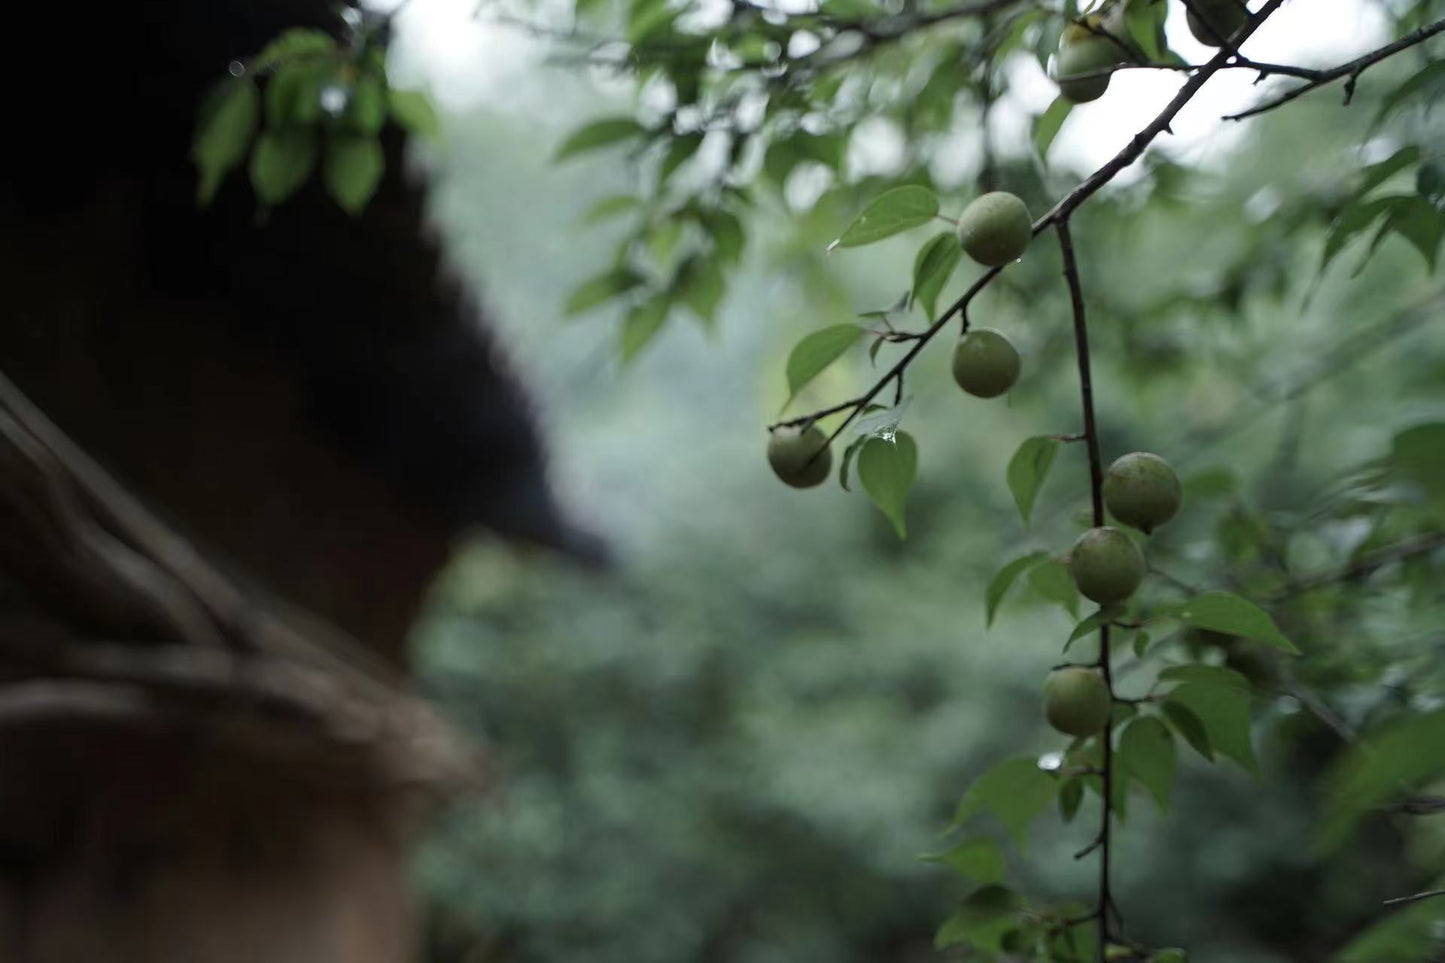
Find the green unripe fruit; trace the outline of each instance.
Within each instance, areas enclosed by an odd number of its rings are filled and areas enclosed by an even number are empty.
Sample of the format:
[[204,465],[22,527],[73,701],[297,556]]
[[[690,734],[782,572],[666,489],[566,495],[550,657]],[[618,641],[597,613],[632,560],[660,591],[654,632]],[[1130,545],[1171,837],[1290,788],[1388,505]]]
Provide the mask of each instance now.
[[978,263],[992,267],[1004,265],[1021,257],[1032,238],[1032,226],[1031,217],[1024,202],[1015,195],[1005,192],[990,192],[980,196],[968,205],[959,218],[957,236],[964,251]]
[[1143,578],[1145,567],[1143,556],[1129,537],[1120,530],[1110,527],[1097,527],[1082,533],[1070,552],[1069,570],[1080,593],[1095,602],[1104,605],[1120,602],[1128,598],[1138,587]]
[[1193,9],[1188,12],[1187,23],[1192,34],[1200,43],[1214,47],[1222,46],[1221,39],[1232,40],[1249,20],[1249,13],[1241,0],[1192,0]]
[[803,432],[785,427],[771,433],[767,449],[768,460],[777,477],[791,487],[803,489],[817,486],[827,478],[831,470],[831,452],[827,446],[827,436],[816,426],[810,426]]
[[1078,737],[1087,737],[1102,731],[1110,717],[1112,702],[1107,684],[1097,670],[1081,667],[1066,667],[1052,672],[1043,687],[1045,717],[1052,727],[1065,734]]
[[975,328],[966,332],[955,347],[952,368],[955,380],[962,389],[972,395],[983,398],[993,398],[1007,392],[1017,380],[1021,365],[1019,354],[1010,341],[998,331],[987,328]]
[[1104,500],[1111,514],[1121,522],[1148,533],[1174,516],[1180,507],[1183,494],[1178,478],[1165,460],[1151,453],[1135,452],[1123,456],[1114,462],[1105,474],[1102,491]]
[[1103,96],[1110,84],[1113,75],[1106,73],[1095,76],[1086,76],[1117,66],[1123,62],[1123,50],[1113,39],[1079,28],[1071,28],[1075,33],[1066,30],[1058,51],[1055,64],[1055,79],[1064,98],[1076,104],[1094,101]]

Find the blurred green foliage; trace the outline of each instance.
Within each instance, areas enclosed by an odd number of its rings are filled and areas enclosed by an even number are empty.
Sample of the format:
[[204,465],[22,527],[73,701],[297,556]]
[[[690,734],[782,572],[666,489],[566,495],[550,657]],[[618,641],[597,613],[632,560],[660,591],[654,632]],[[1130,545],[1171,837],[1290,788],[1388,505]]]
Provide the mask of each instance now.
[[[918,444],[917,479],[902,515],[906,544],[860,492],[784,490],[766,469],[761,428],[794,393],[799,411],[851,396],[877,376],[861,342],[812,367],[788,364],[791,347],[809,333],[892,303],[914,278],[927,226],[860,250],[823,251],[894,178],[850,176],[843,148],[797,132],[798,162],[834,168],[813,203],[791,203],[778,190],[718,194],[722,207],[655,204],[651,177],[679,163],[670,147],[647,163],[543,165],[544,157],[626,139],[620,119],[573,134],[581,118],[617,110],[567,73],[539,76],[540,100],[580,105],[549,130],[532,115],[478,112],[448,118],[434,205],[462,272],[481,282],[553,427],[559,485],[616,547],[616,564],[596,573],[486,542],[471,545],[442,584],[417,638],[426,689],[493,754],[499,781],[493,796],[450,812],[417,869],[431,908],[429,951],[435,961],[846,961],[935,959],[934,932],[961,959],[1008,939],[992,922],[1022,899],[1065,915],[1091,904],[1094,868],[1071,857],[1092,839],[1099,803],[1076,779],[1056,781],[1029,761],[1063,748],[1042,723],[1037,690],[1084,613],[1057,558],[1088,521],[1083,447],[1060,444],[1046,472],[1007,471],[1021,442],[1080,430],[1068,302],[1054,245],[1038,243],[970,308],[975,321],[1006,330],[1024,353],[1024,375],[1005,403],[964,398],[951,383],[946,346],[934,345],[909,372],[901,419]],[[1138,612],[1164,613],[1202,590],[1253,599],[1302,655],[1233,635],[1241,619],[1168,618],[1119,636],[1119,690],[1135,698],[1172,684],[1171,710],[1127,725],[1134,781],[1121,780],[1114,888],[1132,936],[1150,945],[1185,945],[1195,963],[1421,963],[1441,957],[1445,900],[1392,910],[1381,902],[1438,884],[1445,853],[1440,822],[1371,808],[1420,797],[1445,770],[1438,729],[1445,636],[1441,629],[1445,394],[1445,303],[1416,230],[1370,228],[1433,205],[1439,122],[1407,103],[1377,123],[1379,101],[1416,71],[1406,63],[1378,68],[1350,111],[1321,94],[1253,122],[1236,148],[1202,164],[1162,150],[1076,215],[1074,229],[1089,304],[1101,433],[1107,457],[1142,448],[1170,458],[1185,482],[1184,511],[1154,537]],[[1001,150],[989,158],[989,178],[1041,211],[1084,173]],[[657,263],[728,277],[688,311],[702,324],[663,324],[678,288]],[[932,182],[921,154],[898,177],[931,185],[955,212],[976,188]],[[1376,737],[1411,747],[1396,767],[1369,763]],[[1149,734],[1159,718],[1181,736],[1170,760]],[[953,269],[939,299],[948,304],[977,272]],[[595,273],[613,244],[644,259]],[[912,122],[923,97],[885,100]],[[955,817],[968,817],[969,837],[942,837]],[[1060,959],[1093,958],[1086,945],[1053,949]],[[1395,196],[1361,226],[1352,211]],[[584,227],[590,209],[624,216]],[[784,157],[761,177],[792,176]],[[906,347],[882,342],[879,366]],[[556,320],[598,306],[598,318]]]

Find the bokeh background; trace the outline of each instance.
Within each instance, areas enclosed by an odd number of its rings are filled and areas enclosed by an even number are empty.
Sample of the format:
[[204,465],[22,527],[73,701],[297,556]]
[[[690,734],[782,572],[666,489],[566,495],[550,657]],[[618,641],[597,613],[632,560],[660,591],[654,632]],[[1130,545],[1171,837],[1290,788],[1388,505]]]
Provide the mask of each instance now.
[[[446,139],[415,159],[436,180],[431,205],[458,272],[477,285],[547,424],[556,480],[572,509],[613,548],[604,571],[482,540],[464,548],[413,636],[427,692],[492,754],[501,781],[493,796],[448,810],[415,873],[428,907],[431,960],[500,963],[851,963],[935,959],[931,934],[968,885],[918,856],[934,851],[969,780],[997,760],[1061,748],[1039,715],[1038,688],[1074,623],[1047,581],[1022,582],[986,628],[984,586],[1001,564],[1032,549],[1064,550],[1088,495],[1083,449],[1066,446],[1025,530],[1005,486],[1004,464],[1024,437],[1079,430],[1069,319],[1055,251],[1042,245],[976,305],[974,319],[1006,331],[1024,350],[1025,377],[1006,400],[985,404],[956,391],[940,345],[914,366],[905,423],[923,451],[904,543],[860,492],[786,490],[767,471],[763,429],[785,402],[784,358],[802,334],[896,300],[923,232],[861,250],[821,254],[866,198],[868,179],[902,165],[894,131],[854,134],[846,189],[809,170],[753,208],[744,260],[713,326],[680,316],[629,366],[618,361],[616,312],[561,319],[567,293],[606,264],[623,225],[581,223],[593,202],[643,182],[623,152],[549,161],[569,129],[632,104],[632,86],[611,75],[548,62],[547,42],[443,0],[416,0],[402,17],[396,71],[428,80],[445,110]],[[1255,123],[1225,125],[1217,116],[1255,96],[1245,76],[1218,81],[1144,165],[1075,219],[1091,312],[1105,457],[1144,447],[1171,459],[1187,483],[1186,511],[1160,536],[1155,558],[1191,584],[1269,589],[1291,574],[1331,571],[1389,523],[1368,509],[1384,496],[1358,481],[1405,427],[1445,416],[1445,329],[1427,261],[1408,242],[1390,236],[1362,269],[1365,238],[1318,271],[1331,215],[1351,195],[1361,164],[1391,156],[1399,135],[1373,129],[1371,100],[1420,61],[1380,69],[1348,111],[1330,89]],[[1370,821],[1339,850],[1319,846],[1320,776],[1339,751],[1338,736],[1296,697],[1266,686],[1256,705],[1257,777],[1232,764],[1210,766],[1181,746],[1182,773],[1167,815],[1136,792],[1118,845],[1116,891],[1133,936],[1186,947],[1203,963],[1423,962],[1439,952],[1433,906],[1398,915],[1394,942],[1358,943],[1389,897],[1430,882],[1445,863],[1445,838],[1427,822]],[[1296,672],[1349,726],[1439,697],[1441,590],[1429,557],[1276,614],[1305,652]],[[1071,116],[1046,175],[1028,157],[1027,122],[1053,95],[1038,65],[1021,57],[993,124],[1004,184],[1042,209],[1151,117],[1175,82],[1152,74],[1121,77],[1110,97]],[[1262,57],[1330,64],[1382,41],[1384,17],[1371,2],[1292,3],[1259,41]],[[1024,849],[1008,840],[1010,882],[1044,896],[1087,897],[1095,869],[1070,857],[1093,835],[1089,805],[1073,825],[1043,818]],[[976,131],[958,130],[934,173],[955,210],[971,196],[980,156]],[[853,395],[873,374],[861,348],[812,385],[796,411]],[[974,276],[961,268],[943,300]]]

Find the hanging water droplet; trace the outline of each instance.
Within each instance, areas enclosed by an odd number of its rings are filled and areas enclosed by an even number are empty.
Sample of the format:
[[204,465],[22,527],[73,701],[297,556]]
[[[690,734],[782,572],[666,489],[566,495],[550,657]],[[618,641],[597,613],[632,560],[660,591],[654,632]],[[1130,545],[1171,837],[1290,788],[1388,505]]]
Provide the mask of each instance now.
[[319,98],[320,106],[325,113],[334,118],[339,116],[345,109],[349,100],[349,90],[344,86],[333,84],[325,87],[320,91]]
[[246,71],[245,64],[238,60],[231,60],[227,67],[228,73],[233,77],[241,77]]
[[1060,752],[1056,751],[1052,751],[1043,754],[1038,758],[1037,765],[1040,770],[1051,772],[1061,769],[1064,759],[1064,755]]

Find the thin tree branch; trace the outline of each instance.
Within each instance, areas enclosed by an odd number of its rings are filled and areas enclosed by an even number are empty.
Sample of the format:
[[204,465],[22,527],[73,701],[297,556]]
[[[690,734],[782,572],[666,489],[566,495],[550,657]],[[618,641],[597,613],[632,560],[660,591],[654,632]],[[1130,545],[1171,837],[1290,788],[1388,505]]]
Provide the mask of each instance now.
[[1364,71],[1387,58],[1418,45],[1445,30],[1445,18],[1419,29],[1396,41],[1332,69],[1319,71],[1314,79],[1295,87],[1281,95],[1247,110],[1224,116],[1225,120],[1239,121],[1272,110],[1292,101],[1313,90],[1347,77],[1345,89],[1345,103],[1349,104],[1352,100],[1357,80]]
[[1445,896],[1445,889],[1440,889],[1418,893],[1408,896],[1400,897],[1384,900],[1383,905],[1390,906],[1408,904],[1438,897]]
[[[1085,306],[1081,282],[1070,231],[1068,217],[1064,216],[1055,223],[1063,264],[1063,272],[1070,292],[1085,438],[1088,454],[1093,526],[1098,527],[1105,524],[1103,497],[1103,467],[1095,414]],[[1113,778],[1112,717],[1099,736],[1101,753],[1102,807],[1101,827],[1097,839],[1100,856],[1097,911],[1098,916],[1097,961],[1103,963],[1110,933],[1109,910],[1113,903],[1110,887],[1111,855],[1111,834],[1113,814]],[[1109,692],[1111,703],[1115,698],[1112,679],[1110,651],[1110,626],[1106,623],[1099,629],[1099,652],[1097,666]]]
[[[1133,164],[1159,135],[1167,130],[1175,117],[1211,77],[1226,66],[1231,56],[1228,51],[1221,51],[1186,82],[1161,112],[1129,141],[1117,154],[1071,191],[1033,224],[1032,233],[1034,238],[1051,226],[1063,220],[1123,171]],[[962,331],[968,330],[967,307],[980,292],[1002,272],[1003,267],[992,267],[980,276],[919,338],[912,348],[867,391],[848,402],[769,426],[770,431],[783,426],[810,423],[825,415],[852,408],[851,412],[827,439],[830,445],[876,396],[921,353],[924,347],[956,316],[962,317]],[[1286,0],[1268,0],[1240,40],[1247,36],[1278,9]]]

